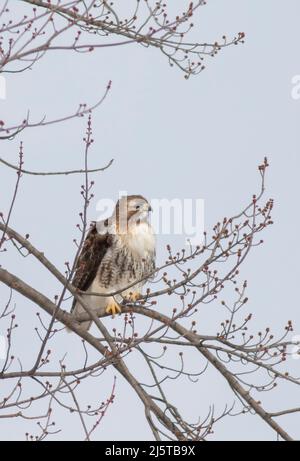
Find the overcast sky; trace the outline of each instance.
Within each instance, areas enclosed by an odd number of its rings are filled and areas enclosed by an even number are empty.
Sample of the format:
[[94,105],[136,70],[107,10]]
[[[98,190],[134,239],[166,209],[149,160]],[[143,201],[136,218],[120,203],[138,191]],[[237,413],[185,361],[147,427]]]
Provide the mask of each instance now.
[[[267,177],[267,195],[275,199],[274,224],[264,235],[265,245],[255,249],[244,264],[241,279],[248,278],[249,312],[254,313],[254,325],[259,329],[270,325],[279,333],[290,318],[295,322],[295,334],[300,334],[298,289],[299,277],[299,146],[300,99],[292,98],[292,79],[300,73],[299,45],[300,41],[300,3],[296,0],[284,2],[277,0],[209,0],[196,20],[194,33],[203,41],[214,40],[225,34],[232,36],[241,31],[246,33],[245,45],[229,47],[213,60],[208,61],[205,72],[186,81],[178,69],[170,68],[164,56],[155,49],[146,49],[137,45],[100,50],[87,56],[69,53],[50,53],[29,72],[7,76],[7,99],[0,101],[1,119],[8,121],[22,120],[29,108],[33,120],[37,120],[45,114],[50,118],[64,115],[74,110],[79,102],[93,103],[103,92],[108,81],[112,79],[112,90],[101,107],[93,115],[94,143],[90,161],[91,166],[105,165],[111,158],[115,159],[113,167],[96,177],[95,201],[90,210],[90,219],[97,218],[96,202],[102,198],[118,198],[119,191],[142,194],[149,199],[170,198],[203,199],[205,204],[205,227],[210,228],[220,218],[239,211],[259,188],[257,166],[267,154],[271,167]],[[35,245],[46,253],[62,271],[65,260],[71,260],[74,251],[73,243],[81,204],[79,191],[81,180],[78,176],[57,178],[24,177],[12,220],[13,226],[21,233],[29,232]],[[82,167],[85,120],[79,119],[45,129],[27,130],[13,142],[1,143],[0,155],[16,164],[19,140],[24,140],[25,168],[37,170],[72,169]],[[96,439],[118,440],[149,439],[151,434],[144,417],[142,405],[127,384],[118,375],[115,403],[97,430]],[[194,385],[183,379],[179,386],[172,382],[168,388],[175,401],[186,398],[185,413],[190,418],[205,414],[210,403],[220,411],[235,399],[224,381],[211,372]],[[215,429],[214,439],[275,439],[274,433],[256,417],[245,416],[221,422]],[[0,257],[3,265],[53,298],[58,285],[30,260],[21,261],[11,253]],[[33,335],[37,308],[27,301],[15,295],[19,323],[27,327],[18,332],[17,345],[30,366],[30,355],[38,343]],[[292,388],[265,396],[265,401],[275,411],[299,402],[299,390]],[[23,439],[27,430],[36,431],[34,424],[22,421],[0,423],[0,439]],[[0,165],[0,209],[5,211],[12,193],[12,181],[16,175]],[[74,440],[82,437],[79,420],[57,409],[63,419],[64,431],[55,437]],[[93,398],[105,399],[109,395],[114,373],[110,373],[92,387]],[[82,353],[76,339],[63,333],[59,342],[60,352]],[[203,333],[213,330],[219,315],[203,311]],[[299,420],[293,415],[281,421],[294,437],[299,437]],[[158,235],[158,259],[163,262],[166,237]],[[184,245],[185,235],[166,238],[180,248]],[[129,360],[143,380],[144,369],[133,357]],[[199,366],[190,358],[190,368],[198,370]],[[1,286],[1,299],[6,299],[7,290]],[[300,368],[300,361],[290,364],[296,370]]]

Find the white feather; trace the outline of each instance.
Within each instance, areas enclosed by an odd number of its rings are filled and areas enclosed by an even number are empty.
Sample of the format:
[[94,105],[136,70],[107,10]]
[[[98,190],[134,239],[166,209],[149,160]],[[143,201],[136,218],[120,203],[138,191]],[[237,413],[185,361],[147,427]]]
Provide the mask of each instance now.
[[142,223],[130,226],[128,234],[122,236],[126,242],[126,243],[130,249],[141,257],[145,257],[151,254],[155,253],[155,236],[152,227],[146,222],[140,222]]

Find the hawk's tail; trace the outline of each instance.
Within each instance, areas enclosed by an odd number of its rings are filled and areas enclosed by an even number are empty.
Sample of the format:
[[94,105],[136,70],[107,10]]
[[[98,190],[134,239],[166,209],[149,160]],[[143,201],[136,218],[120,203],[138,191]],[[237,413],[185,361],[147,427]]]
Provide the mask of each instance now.
[[[76,302],[72,307],[71,310],[71,315],[75,317],[76,315],[81,313],[84,312],[81,306]],[[92,322],[92,321],[88,320],[90,321],[85,321],[80,324],[80,328],[84,331],[88,331],[90,329]],[[69,334],[70,333],[73,331],[67,327],[66,326],[66,330]]]

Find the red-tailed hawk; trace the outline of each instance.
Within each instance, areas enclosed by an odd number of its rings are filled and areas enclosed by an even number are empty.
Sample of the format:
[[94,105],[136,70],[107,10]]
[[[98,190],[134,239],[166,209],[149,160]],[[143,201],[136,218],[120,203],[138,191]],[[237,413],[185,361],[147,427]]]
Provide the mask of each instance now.
[[[112,217],[99,223],[92,223],[76,265],[73,281],[73,286],[82,291],[104,294],[116,292],[125,289],[121,293],[115,296],[84,296],[85,301],[91,310],[95,310],[100,307],[104,307],[107,313],[114,315],[121,312],[120,303],[124,298],[134,302],[140,297],[141,288],[145,284],[147,276],[155,270],[155,238],[153,230],[148,221],[151,206],[145,198],[139,195],[132,195],[127,197],[122,197],[117,203]],[[75,315],[85,312],[83,308],[74,298],[71,312]],[[89,329],[92,321],[82,322],[82,328]],[[127,289],[132,283],[140,281],[144,280]]]

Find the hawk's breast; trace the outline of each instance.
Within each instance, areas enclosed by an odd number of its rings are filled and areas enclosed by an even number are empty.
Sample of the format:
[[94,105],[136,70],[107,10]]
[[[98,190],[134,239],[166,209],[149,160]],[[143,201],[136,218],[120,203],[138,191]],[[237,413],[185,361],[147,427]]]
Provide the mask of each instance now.
[[133,282],[144,278],[155,269],[155,237],[152,228],[146,223],[141,223],[132,226],[127,234],[115,235],[113,244],[108,250],[99,268],[98,275],[99,282],[103,287],[108,288],[119,289]]

